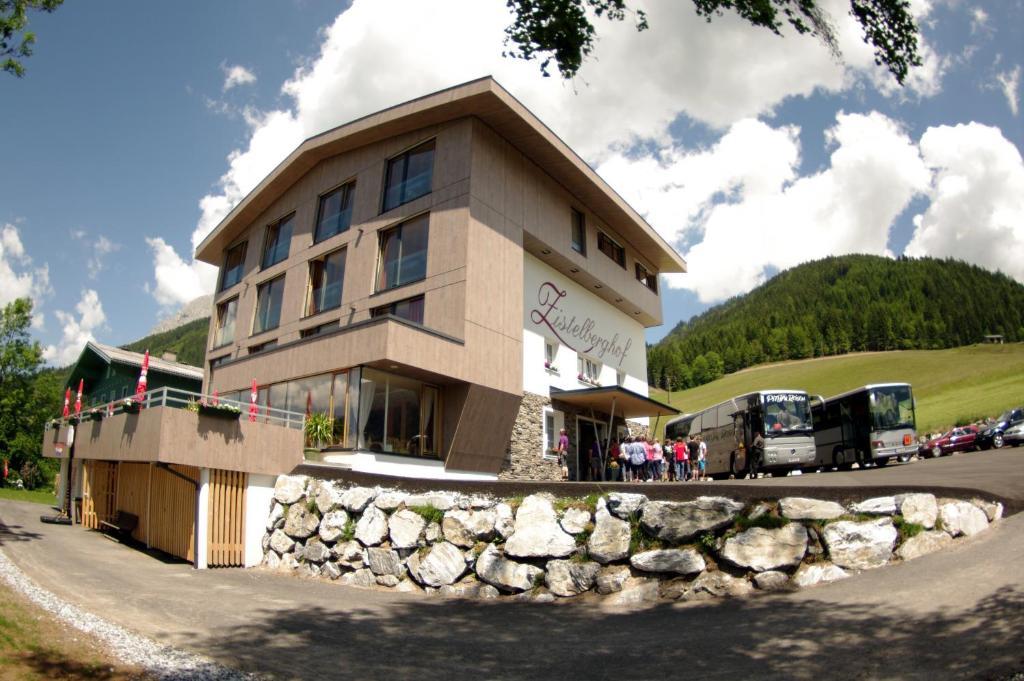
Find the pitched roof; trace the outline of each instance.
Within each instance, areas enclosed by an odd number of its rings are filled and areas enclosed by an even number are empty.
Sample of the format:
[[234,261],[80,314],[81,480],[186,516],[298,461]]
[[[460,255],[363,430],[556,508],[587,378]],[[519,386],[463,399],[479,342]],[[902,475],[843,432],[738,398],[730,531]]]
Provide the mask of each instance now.
[[[144,358],[144,354],[126,350],[89,340],[85,349],[93,351],[108,363],[118,363],[141,368]],[[151,371],[156,371],[201,381],[203,377],[203,369],[175,361],[170,361],[151,355],[149,367]]]
[[288,188],[322,160],[406,132],[468,116],[477,117],[496,131],[575,195],[627,240],[661,272],[686,272],[686,261],[620,196],[581,158],[538,118],[489,75],[397,105],[355,120],[305,140],[249,193],[196,248],[196,259],[219,266],[224,249]]

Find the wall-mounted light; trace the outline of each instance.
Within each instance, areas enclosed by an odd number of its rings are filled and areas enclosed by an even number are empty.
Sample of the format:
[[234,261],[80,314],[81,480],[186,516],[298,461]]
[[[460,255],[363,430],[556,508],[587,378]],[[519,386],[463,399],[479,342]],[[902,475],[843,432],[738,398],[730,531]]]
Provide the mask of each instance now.
[[600,289],[604,287],[600,284],[595,284],[594,287],[596,289]]
[[575,274],[579,272],[579,269],[577,268],[570,268],[570,272]]
[[550,255],[551,253],[550,249],[544,249],[540,252],[544,255]]

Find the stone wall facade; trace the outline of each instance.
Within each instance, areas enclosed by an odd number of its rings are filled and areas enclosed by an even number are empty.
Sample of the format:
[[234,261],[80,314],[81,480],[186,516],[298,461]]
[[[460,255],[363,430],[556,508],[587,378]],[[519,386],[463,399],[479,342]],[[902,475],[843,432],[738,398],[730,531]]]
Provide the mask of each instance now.
[[542,480],[556,481],[561,480],[561,472],[556,460],[543,456],[543,448],[544,408],[551,404],[551,400],[543,396],[525,391],[515,421],[506,459],[499,474],[499,480]]
[[442,491],[422,493],[363,487],[342,488],[334,483],[298,476],[278,477],[263,541],[264,567],[357,586],[478,598],[515,598],[543,602],[595,592],[618,603],[734,597],[807,587],[896,562],[911,560],[952,545],[959,537],[980,533],[1002,517],[1002,504],[979,500],[938,499],[930,494],[905,494],[872,498],[844,506],[835,502],[793,497],[749,503],[711,496],[676,502],[651,500],[641,494],[613,493],[594,499],[558,499],[542,494],[507,500]]

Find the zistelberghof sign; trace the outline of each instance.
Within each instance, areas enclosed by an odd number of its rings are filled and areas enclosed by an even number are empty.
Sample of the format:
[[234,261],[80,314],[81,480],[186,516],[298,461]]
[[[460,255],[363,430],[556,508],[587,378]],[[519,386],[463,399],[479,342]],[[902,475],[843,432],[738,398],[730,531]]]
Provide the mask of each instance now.
[[632,345],[632,339],[627,337],[624,343],[620,341],[620,335],[617,331],[610,337],[597,331],[595,319],[588,317],[579,318],[558,304],[569,294],[551,281],[545,281],[538,286],[537,295],[538,306],[530,310],[530,319],[534,324],[546,326],[562,343],[577,352],[595,357],[606,363],[611,363],[606,358],[616,360],[617,366],[621,367]]

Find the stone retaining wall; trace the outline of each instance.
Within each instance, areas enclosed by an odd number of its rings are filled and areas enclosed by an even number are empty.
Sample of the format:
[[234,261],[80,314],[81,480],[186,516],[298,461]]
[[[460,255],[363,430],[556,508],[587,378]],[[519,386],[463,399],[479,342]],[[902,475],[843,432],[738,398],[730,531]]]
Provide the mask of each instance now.
[[540,494],[512,500],[441,492],[415,494],[382,488],[348,487],[301,476],[278,477],[264,541],[265,567],[362,586],[480,598],[506,597],[542,601],[594,592],[623,603],[667,599],[697,599],[793,589],[844,578],[852,573],[918,557],[984,530],[1003,515],[1003,505],[978,499],[966,501],[919,493],[870,498],[845,506],[835,502],[796,497],[745,504],[728,498],[708,496],[689,501],[653,501],[641,494],[613,493],[581,499],[559,499]]

